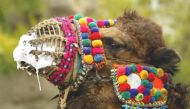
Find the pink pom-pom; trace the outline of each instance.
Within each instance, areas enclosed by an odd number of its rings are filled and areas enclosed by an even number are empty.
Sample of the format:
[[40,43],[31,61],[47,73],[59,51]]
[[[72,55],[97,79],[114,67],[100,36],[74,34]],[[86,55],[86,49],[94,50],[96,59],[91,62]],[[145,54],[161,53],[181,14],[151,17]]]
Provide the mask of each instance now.
[[119,67],[117,70],[117,75],[118,77],[122,75],[125,75],[125,67]]
[[93,48],[92,51],[93,56],[94,55],[98,54],[102,54],[103,52],[103,48]]
[[101,20],[97,21],[98,28],[99,27],[103,27],[104,25],[104,21],[102,20]]
[[145,89],[146,88],[142,85],[141,84],[138,88],[138,92],[141,93],[143,93]]
[[95,21],[91,18],[88,18],[86,19],[88,23]]
[[85,32],[89,32],[89,30],[88,26],[81,26],[80,29],[80,31],[84,33]]
[[139,74],[142,70],[143,70],[141,65],[136,65],[136,69]]

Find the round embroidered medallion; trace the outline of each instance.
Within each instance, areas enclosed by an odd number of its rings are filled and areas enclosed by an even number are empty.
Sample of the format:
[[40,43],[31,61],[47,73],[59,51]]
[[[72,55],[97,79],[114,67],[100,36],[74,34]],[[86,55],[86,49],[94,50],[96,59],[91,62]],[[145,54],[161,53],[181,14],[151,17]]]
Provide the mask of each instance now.
[[115,92],[119,99],[123,102],[128,105],[140,107],[157,107],[165,105],[165,104],[167,100],[167,95],[168,75],[167,73],[162,70],[164,69],[159,68],[144,66],[132,64],[130,65],[123,66],[119,66],[115,69],[112,69],[112,78]]

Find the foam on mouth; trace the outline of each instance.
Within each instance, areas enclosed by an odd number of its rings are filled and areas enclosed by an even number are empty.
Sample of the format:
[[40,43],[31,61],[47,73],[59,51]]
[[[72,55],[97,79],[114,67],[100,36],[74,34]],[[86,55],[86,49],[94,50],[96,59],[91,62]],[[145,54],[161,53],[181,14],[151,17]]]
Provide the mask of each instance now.
[[[54,58],[49,55],[46,55],[42,53],[43,54],[38,55],[38,59],[36,59],[35,55],[34,55],[30,53],[32,50],[36,50],[36,49],[40,51],[42,51],[42,49],[43,48],[44,51],[48,51],[51,52],[55,51],[55,47],[53,47],[47,46],[49,45],[45,43],[43,46],[43,47],[40,47],[43,45],[39,45],[36,47],[34,46],[29,43],[32,40],[37,39],[37,37],[36,33],[32,33],[31,35],[24,34],[20,39],[18,46],[16,47],[13,53],[14,60],[16,61],[17,65],[17,69],[19,69],[26,70],[28,66],[22,66],[20,62],[22,62],[22,61],[30,65],[35,68],[38,82],[40,91],[41,89],[41,87],[39,79],[39,69],[49,66],[51,66],[53,64],[54,60]],[[27,71],[30,76],[31,74],[31,73]]]

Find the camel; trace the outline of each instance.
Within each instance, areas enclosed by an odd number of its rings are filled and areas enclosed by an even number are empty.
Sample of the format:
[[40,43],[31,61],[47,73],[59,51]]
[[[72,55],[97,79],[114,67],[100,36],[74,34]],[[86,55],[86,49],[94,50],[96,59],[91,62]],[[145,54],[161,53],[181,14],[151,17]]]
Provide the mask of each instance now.
[[[113,65],[122,65],[131,64],[140,65],[153,66],[157,68],[162,68],[167,74],[172,76],[169,79],[169,84],[167,105],[169,109],[183,109],[187,108],[188,102],[186,98],[188,91],[186,86],[180,83],[173,83],[172,78],[178,70],[177,65],[181,60],[179,56],[175,50],[171,49],[166,46],[162,35],[162,31],[160,26],[149,19],[143,17],[139,15],[134,11],[125,11],[123,15],[117,18],[115,25],[108,27],[104,28],[100,28],[99,31],[102,37],[101,39],[102,41],[106,59],[106,64],[98,68],[94,67],[88,70],[88,74],[85,77],[84,81],[73,91],[67,93],[67,100],[63,97],[66,103],[64,108],[67,109],[121,109],[123,104],[116,96],[113,89],[113,84],[110,78],[111,74],[111,68]],[[52,71],[58,70],[53,67],[49,66],[38,71],[39,75],[47,78],[47,75],[44,76],[42,72],[47,72],[51,75]],[[18,65],[23,66],[23,70],[34,73],[37,71],[31,67],[27,67],[27,63],[22,61]],[[69,88],[58,86],[59,90],[65,94],[66,92],[63,92]],[[59,53],[56,56],[56,58],[60,58],[63,54]],[[63,109],[63,106],[58,105],[57,109]],[[59,99],[59,104],[60,104],[62,96],[60,94]],[[36,44],[38,40],[36,40],[31,43]],[[75,33],[77,28],[73,26]],[[61,33],[55,32],[54,34],[58,35]],[[60,46],[59,50],[63,50]],[[35,28],[30,31],[35,31]],[[40,32],[36,35],[41,35]],[[55,28],[56,32],[59,30]],[[33,54],[39,53],[38,51]],[[52,61],[49,58],[48,61]],[[152,106],[148,108],[153,108]],[[38,60],[38,58],[35,59]]]

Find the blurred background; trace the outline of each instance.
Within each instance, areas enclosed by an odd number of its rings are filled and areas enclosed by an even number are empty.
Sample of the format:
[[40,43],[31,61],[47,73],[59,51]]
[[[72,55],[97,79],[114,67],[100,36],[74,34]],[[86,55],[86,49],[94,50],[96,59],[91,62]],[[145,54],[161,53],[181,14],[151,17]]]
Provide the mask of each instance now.
[[101,19],[116,18],[121,15],[125,9],[133,9],[137,11],[140,15],[147,17],[151,19],[157,23],[162,26],[164,38],[168,47],[176,49],[180,55],[182,59],[181,63],[179,65],[180,71],[176,75],[174,80],[177,82],[181,82],[186,84],[190,84],[190,80],[189,76],[190,72],[190,42],[190,0],[0,0],[0,89],[0,109],[54,109],[56,105],[57,101],[50,101],[51,98],[58,93],[56,87],[50,84],[42,78],[40,80],[42,83],[42,91],[39,91],[36,77],[30,77],[25,72],[17,71],[15,61],[14,63],[12,53],[18,42],[20,36],[33,26],[44,19],[56,16],[66,16],[73,15],[77,13],[82,13],[83,15],[92,17],[96,19]]

